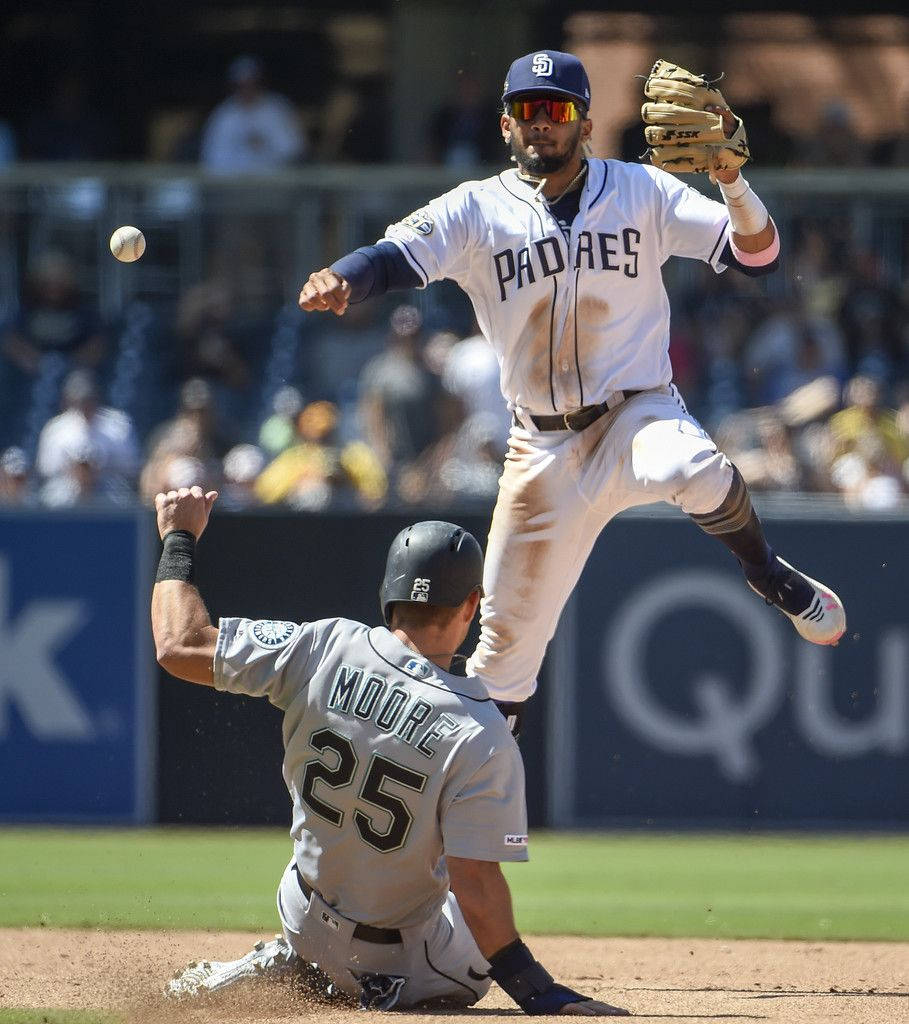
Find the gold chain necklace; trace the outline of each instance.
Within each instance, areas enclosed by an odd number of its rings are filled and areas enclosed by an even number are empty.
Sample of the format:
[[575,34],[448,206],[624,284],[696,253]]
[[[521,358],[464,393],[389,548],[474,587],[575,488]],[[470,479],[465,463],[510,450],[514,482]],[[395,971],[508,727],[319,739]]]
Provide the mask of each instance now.
[[[572,179],[563,191],[557,197],[550,199],[542,195],[542,191],[546,184],[548,179],[546,178],[539,179],[539,183],[536,188],[534,198],[546,202],[549,207],[559,202],[568,192],[572,190],[585,174],[587,170],[587,161],[585,160],[576,176]],[[524,180],[533,181],[538,179],[522,174],[520,175]]]
[[552,199],[548,199],[543,195],[543,199],[547,204],[551,206],[559,202],[568,192],[572,190],[575,186],[583,177],[586,173],[587,169],[587,164],[585,160],[581,168],[577,174],[559,196]]

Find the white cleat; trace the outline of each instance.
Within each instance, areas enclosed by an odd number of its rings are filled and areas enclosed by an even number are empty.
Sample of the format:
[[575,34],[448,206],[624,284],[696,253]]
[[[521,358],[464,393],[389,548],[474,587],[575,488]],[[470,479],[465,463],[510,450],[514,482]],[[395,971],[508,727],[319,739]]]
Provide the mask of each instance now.
[[821,645],[836,645],[846,630],[846,619],[844,607],[838,596],[823,584],[803,574],[781,558],[774,556],[772,567],[767,576],[759,580],[749,580],[748,585],[768,603],[780,609],[793,623],[799,635],[810,642]]
[[222,962],[212,961],[201,961],[190,965],[179,972],[166,984],[165,996],[178,999],[214,992],[247,979],[277,979],[285,977],[296,970],[297,956],[282,936],[276,936],[275,940],[257,942],[252,951],[238,960]]

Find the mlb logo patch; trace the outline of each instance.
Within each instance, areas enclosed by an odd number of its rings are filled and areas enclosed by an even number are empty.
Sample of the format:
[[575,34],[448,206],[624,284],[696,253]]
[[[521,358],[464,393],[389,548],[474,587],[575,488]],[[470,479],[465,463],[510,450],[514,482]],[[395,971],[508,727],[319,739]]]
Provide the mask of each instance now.
[[326,912],[322,910],[321,915],[321,919],[322,923],[336,931],[340,931],[340,923]]
[[526,847],[528,844],[528,835],[524,834],[509,834],[504,836],[504,845],[512,847]]
[[404,667],[405,671],[421,677],[427,677],[432,674],[432,670],[425,660],[413,658],[407,661]]

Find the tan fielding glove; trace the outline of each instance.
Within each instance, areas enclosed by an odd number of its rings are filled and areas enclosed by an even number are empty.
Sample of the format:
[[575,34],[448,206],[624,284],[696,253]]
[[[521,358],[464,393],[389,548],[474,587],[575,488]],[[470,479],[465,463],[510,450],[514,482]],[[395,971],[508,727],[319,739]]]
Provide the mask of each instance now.
[[644,85],[645,95],[654,102],[645,102],[642,107],[642,118],[647,126],[644,132],[653,165],[675,173],[708,173],[715,182],[715,171],[732,170],[740,167],[751,157],[742,120],[736,117],[736,129],[731,138],[725,136],[721,112],[704,110],[711,105],[728,110],[728,105],[720,91],[704,78],[667,61],[661,59],[656,61]]

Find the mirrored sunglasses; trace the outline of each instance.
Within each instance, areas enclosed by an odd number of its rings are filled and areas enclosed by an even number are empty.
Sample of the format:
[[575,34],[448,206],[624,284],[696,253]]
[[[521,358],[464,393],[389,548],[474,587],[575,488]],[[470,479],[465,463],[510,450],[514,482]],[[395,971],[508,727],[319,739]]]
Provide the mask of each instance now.
[[550,121],[557,124],[563,124],[578,120],[582,117],[581,109],[574,101],[549,98],[541,98],[526,100],[511,100],[508,105],[511,116],[519,120],[530,121],[534,119],[542,107]]

